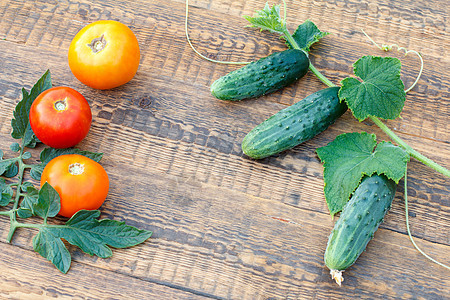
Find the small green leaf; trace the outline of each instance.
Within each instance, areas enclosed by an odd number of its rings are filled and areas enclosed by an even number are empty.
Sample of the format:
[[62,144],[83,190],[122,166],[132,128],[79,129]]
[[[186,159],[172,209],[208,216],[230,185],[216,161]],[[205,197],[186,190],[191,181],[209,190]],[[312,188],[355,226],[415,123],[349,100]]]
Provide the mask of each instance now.
[[45,148],[40,154],[40,158],[41,164],[36,164],[31,167],[30,174],[32,178],[36,180],[40,180],[41,174],[48,162],[50,162],[52,159],[61,155],[70,154],[79,154],[87,157],[99,163],[103,155],[102,153],[98,153],[80,150],[75,148],[58,149],[50,148]]
[[11,134],[13,138],[18,139],[23,139],[24,145],[26,147],[34,148],[38,140],[35,136],[33,132],[29,123],[29,113],[31,106],[33,102],[39,94],[48,89],[52,87],[51,81],[51,77],[50,72],[48,69],[41,78],[37,82],[33,87],[29,93],[24,89],[22,89],[22,100],[17,104],[13,113],[14,117],[11,122],[13,130]]
[[339,98],[345,101],[355,117],[360,121],[362,121],[370,116],[374,116],[384,119],[394,119],[399,116],[403,108],[406,95],[404,89],[404,85],[400,78],[401,64],[398,58],[365,56],[358,60],[354,65],[354,72],[362,81],[352,78],[347,78],[342,81],[342,86],[339,92]]
[[[26,188],[26,193],[20,205],[19,209],[17,213],[20,218],[28,218],[34,215],[35,215],[34,208],[37,205],[39,197],[39,190],[37,189],[33,186],[27,185]],[[26,182],[26,184],[30,184],[32,183]],[[23,188],[24,184],[21,188]]]
[[32,217],[34,215],[31,211],[31,210],[25,208],[19,207],[17,211],[17,216],[24,219]]
[[28,181],[26,181],[22,183],[21,188],[22,192],[27,192],[28,187],[34,187],[32,183]]
[[57,215],[61,208],[60,201],[60,197],[57,191],[47,182],[46,182],[39,191],[38,198],[37,202],[32,206],[32,210],[36,215],[42,217],[45,221],[49,217],[53,217]]
[[10,145],[10,149],[14,152],[17,152],[21,150],[21,149],[20,145],[16,142],[15,142]]
[[1,193],[0,202],[0,206],[5,206],[9,204],[11,200],[13,195],[13,191],[10,186],[8,186],[3,178],[0,178],[0,189]]
[[377,145],[375,134],[361,133],[353,133],[341,134],[333,141],[326,146],[316,149],[317,153],[324,165],[324,178],[325,184],[324,191],[330,214],[333,215],[342,210],[364,175],[370,176],[375,173],[378,174],[384,174],[390,179],[398,183],[405,173],[409,156],[403,149],[388,142],[382,142]]
[[54,235],[52,228],[42,227],[39,231],[37,235],[33,239],[33,247],[35,251],[48,260],[54,264],[61,272],[65,273],[69,270],[71,262],[71,256],[69,252],[60,238]]
[[[330,34],[331,33],[320,31],[314,23],[310,20],[306,20],[303,24],[299,25],[298,27],[292,36],[296,42],[299,47],[303,50],[309,52],[312,45],[317,42],[322,38]],[[293,47],[288,40],[287,44],[289,48],[293,48]]]
[[28,159],[32,157],[30,156],[32,156],[30,152],[24,152],[22,156],[23,159]]
[[282,19],[280,15],[280,5],[274,5],[271,9],[268,3],[266,3],[264,9],[256,12],[253,17],[248,16],[244,16],[245,19],[250,22],[249,27],[256,27],[261,29],[261,31],[266,30],[270,31],[275,33],[284,34],[286,27],[286,23]]
[[14,162],[12,163],[10,163],[9,166],[3,174],[5,177],[10,178],[11,178],[17,175],[18,173],[18,167],[16,163]]
[[[2,160],[0,154],[0,175],[2,175],[5,173],[11,174],[11,169],[15,167],[12,166],[14,165],[16,161],[14,160]],[[5,176],[8,177],[12,177],[10,176]]]

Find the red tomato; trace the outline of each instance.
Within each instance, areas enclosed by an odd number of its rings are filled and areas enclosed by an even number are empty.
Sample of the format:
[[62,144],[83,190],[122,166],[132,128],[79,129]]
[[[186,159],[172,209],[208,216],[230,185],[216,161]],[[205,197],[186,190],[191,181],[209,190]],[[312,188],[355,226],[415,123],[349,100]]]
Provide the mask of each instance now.
[[57,156],[49,162],[44,169],[41,176],[41,187],[47,182],[59,193],[61,204],[61,209],[59,214],[65,217],[70,217],[78,211],[83,209],[90,210],[98,209],[103,203],[107,196],[109,188],[109,181],[107,173],[101,165],[93,160],[84,156],[75,154]]
[[36,98],[31,107],[29,116],[31,128],[39,140],[50,147],[57,148],[64,148],[73,147],[86,137],[90,128],[92,117],[91,109],[87,101],[80,93],[69,87],[54,87],[43,92]]
[[133,32],[125,25],[116,21],[103,20],[94,22],[88,25],[76,34],[71,43],[68,54],[69,66],[76,78],[86,85],[96,89],[110,89],[125,84],[133,78],[137,71],[140,59],[140,52],[138,42]]

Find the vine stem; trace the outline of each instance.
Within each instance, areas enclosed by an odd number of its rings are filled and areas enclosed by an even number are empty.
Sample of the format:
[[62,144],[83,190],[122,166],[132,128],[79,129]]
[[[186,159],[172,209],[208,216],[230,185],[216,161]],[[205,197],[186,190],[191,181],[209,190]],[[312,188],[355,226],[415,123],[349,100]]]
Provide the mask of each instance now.
[[23,181],[24,172],[25,168],[25,165],[22,158],[24,151],[24,139],[22,139],[22,144],[19,156],[17,159],[19,165],[18,178],[16,193],[16,195],[14,201],[13,209],[9,211],[10,221],[10,229],[7,236],[6,240],[9,244],[10,243],[17,227],[18,222],[16,220],[16,212],[18,208],[20,200],[21,195],[20,191]]
[[405,170],[404,183],[404,190],[405,210],[405,216],[407,231],[409,238],[413,245],[420,253],[433,262],[437,264],[450,270],[450,267],[444,264],[439,262],[432,258],[421,250],[417,245],[414,240],[410,231],[409,222],[408,204],[407,195],[407,170]]
[[[330,87],[332,87],[337,86],[333,83],[315,68],[315,67],[310,60],[309,67],[310,71],[320,80],[325,84]],[[295,49],[303,51],[309,58],[309,53],[300,48],[298,44],[287,29],[286,26],[283,32],[283,33],[287,40],[292,46]]]
[[370,119],[379,127],[395,142],[400,146],[411,156],[433,169],[439,172],[448,177],[450,177],[450,171],[428,158],[418,152],[401,139],[391,130],[378,118],[370,115]]
[[[191,41],[188,31],[189,2],[189,0],[186,0],[185,5],[186,3],[185,10],[186,14],[185,15],[185,35],[188,43],[194,52],[202,58],[208,61],[221,64],[239,65],[243,65],[251,63],[251,61],[239,61],[235,62],[231,61],[223,61],[212,59],[200,53],[194,46]],[[284,15],[283,24],[284,29],[282,33],[292,46],[295,49],[303,51],[308,58],[309,56],[308,52],[300,48],[299,46],[286,27],[286,15],[287,11],[286,6],[286,2],[287,1],[283,0],[284,9],[283,10]],[[330,87],[336,86],[332,82],[317,70],[314,65],[310,61],[309,67],[310,71],[320,80],[325,84]]]

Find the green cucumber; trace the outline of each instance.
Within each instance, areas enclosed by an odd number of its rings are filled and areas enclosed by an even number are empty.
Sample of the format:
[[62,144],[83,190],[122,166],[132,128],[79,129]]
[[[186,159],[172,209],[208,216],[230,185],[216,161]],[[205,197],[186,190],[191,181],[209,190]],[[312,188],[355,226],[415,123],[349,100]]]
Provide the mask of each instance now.
[[333,279],[340,285],[343,280],[342,271],[351,266],[365,249],[387,212],[390,208],[395,195],[396,186],[395,182],[382,175],[371,175],[373,176],[363,178],[360,184],[353,194],[351,198],[344,207],[338,220],[335,225],[329,238],[324,258],[326,266],[331,270],[330,273]]
[[326,129],[348,109],[344,102],[340,102],[338,96],[339,87],[331,87],[319,91],[308,96],[302,100],[280,111],[263,122],[250,131],[244,138],[242,142],[242,150],[248,156],[255,159],[259,159],[270,156],[288,149],[292,148],[297,145],[312,138]]
[[307,56],[303,51],[295,49],[291,49],[275,53],[251,63],[241,68],[231,72],[215,81],[211,86],[211,91],[212,95],[221,100],[232,100],[232,101],[258,97],[278,90],[289,85],[303,76],[307,73],[309,66],[309,60]]

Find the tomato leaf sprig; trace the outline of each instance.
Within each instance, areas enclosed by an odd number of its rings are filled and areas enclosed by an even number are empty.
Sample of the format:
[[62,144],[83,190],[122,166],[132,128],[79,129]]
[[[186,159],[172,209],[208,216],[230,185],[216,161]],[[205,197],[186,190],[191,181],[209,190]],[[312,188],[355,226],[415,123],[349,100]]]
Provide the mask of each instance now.
[[[0,175],[9,178],[17,176],[17,182],[8,184],[5,179],[0,177],[0,206],[10,209],[0,211],[0,215],[10,217],[10,229],[6,240],[10,243],[17,228],[34,228],[39,230],[33,241],[33,249],[54,264],[61,272],[65,273],[69,270],[71,262],[71,256],[62,239],[78,247],[84,252],[90,255],[96,255],[102,258],[110,257],[113,251],[108,247],[124,248],[140,244],[149,238],[152,232],[135,228],[118,221],[107,219],[98,220],[100,214],[99,210],[82,210],[73,215],[65,224],[48,223],[48,219],[56,216],[61,209],[60,198],[57,192],[50,184],[45,183],[40,190],[34,186],[32,182],[24,180],[25,171],[29,171],[32,179],[39,180],[45,165],[55,157],[66,154],[78,154],[86,156],[97,162],[101,160],[103,154],[80,150],[73,148],[63,149],[45,148],[40,152],[39,164],[28,164],[23,161],[31,158],[31,153],[25,152],[25,148],[34,148],[39,141],[31,129],[28,116],[31,105],[38,95],[52,86],[50,73],[48,70],[37,82],[29,93],[22,88],[22,99],[16,106],[11,124],[13,129],[11,134],[13,138],[21,140],[21,144],[15,142],[11,144],[10,149],[19,154],[15,158],[3,159],[3,151],[0,150]],[[32,217],[39,217],[43,219],[43,224],[19,222],[17,218],[25,219]]]

